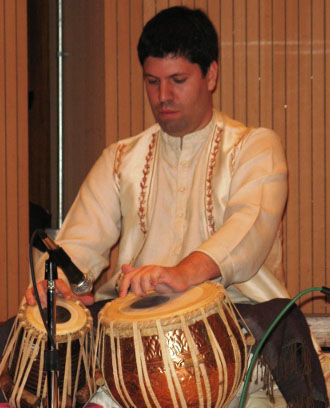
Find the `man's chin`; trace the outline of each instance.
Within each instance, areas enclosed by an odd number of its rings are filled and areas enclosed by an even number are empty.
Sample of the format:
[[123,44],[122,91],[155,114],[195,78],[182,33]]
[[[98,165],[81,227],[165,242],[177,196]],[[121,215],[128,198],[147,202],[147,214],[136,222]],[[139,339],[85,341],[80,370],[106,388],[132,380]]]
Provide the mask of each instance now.
[[159,124],[163,131],[168,134],[172,136],[179,137],[181,137],[188,133],[186,125],[181,121],[173,120],[168,120],[164,121],[158,121]]

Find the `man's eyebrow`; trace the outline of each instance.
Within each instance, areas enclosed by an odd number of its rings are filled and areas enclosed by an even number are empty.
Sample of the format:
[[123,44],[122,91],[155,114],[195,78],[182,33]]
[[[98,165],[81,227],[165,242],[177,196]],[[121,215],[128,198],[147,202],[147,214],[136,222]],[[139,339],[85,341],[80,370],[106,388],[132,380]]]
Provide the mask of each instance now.
[[[185,72],[177,72],[175,73],[174,73],[166,77],[167,78],[171,78],[179,76],[184,76],[189,74]],[[143,73],[143,77],[145,78],[146,77],[151,77],[157,79],[158,79],[160,78],[150,73]]]
[[152,77],[156,79],[157,77],[158,79],[158,77],[149,73],[143,73],[143,77]]

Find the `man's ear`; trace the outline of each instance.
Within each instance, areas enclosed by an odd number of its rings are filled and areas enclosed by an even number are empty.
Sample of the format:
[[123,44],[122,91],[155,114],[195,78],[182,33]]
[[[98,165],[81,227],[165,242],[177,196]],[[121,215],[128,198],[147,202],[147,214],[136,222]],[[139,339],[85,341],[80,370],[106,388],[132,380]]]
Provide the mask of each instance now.
[[210,65],[210,66],[206,75],[206,77],[208,84],[208,89],[211,93],[212,92],[215,90],[217,82],[218,74],[218,65],[216,61],[213,61]]

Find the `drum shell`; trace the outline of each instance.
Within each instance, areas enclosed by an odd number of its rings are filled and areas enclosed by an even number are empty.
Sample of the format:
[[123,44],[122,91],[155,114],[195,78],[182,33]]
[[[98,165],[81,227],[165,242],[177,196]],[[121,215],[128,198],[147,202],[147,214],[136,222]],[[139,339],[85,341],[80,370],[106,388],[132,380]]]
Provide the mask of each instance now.
[[[2,390],[12,404],[23,407],[43,406],[41,401],[47,401],[47,375],[44,370],[44,351],[47,347],[47,335],[40,317],[34,308],[23,304],[18,312],[16,319],[3,354],[0,366],[0,381]],[[93,364],[92,359],[94,355],[93,322],[90,312],[78,300],[66,300],[62,298],[57,300],[58,309],[65,312],[67,320],[56,324],[56,329],[59,333],[55,339],[58,351],[59,364],[58,381],[60,406],[71,407],[81,407],[87,400],[77,404],[77,397],[79,390],[84,389],[87,383],[91,383],[90,378]],[[88,398],[91,396],[92,390],[90,386],[90,390]]]
[[[193,408],[201,406],[201,398],[205,401],[209,401],[210,405],[204,406],[220,407],[225,406],[233,397],[244,376],[246,365],[247,347],[245,339],[231,308],[226,303],[220,304],[216,301],[204,314],[204,319],[198,309],[195,313],[180,316],[173,320],[160,322],[169,354],[184,397],[186,407]],[[144,395],[141,388],[141,376],[138,372],[137,363],[138,355],[132,327],[116,321],[112,326],[105,329],[103,338],[100,342],[99,353],[101,365],[101,370],[113,397],[123,407],[130,406],[129,400],[125,395],[126,390],[134,405],[139,408],[157,406],[152,397],[147,387]],[[173,407],[173,400],[170,393],[166,374],[166,369],[160,343],[159,329],[153,321],[147,325],[143,324],[138,327],[142,342],[142,346],[148,377],[157,400],[161,407]],[[203,366],[205,375],[200,375],[200,381],[202,392],[202,398],[196,384],[196,367],[187,336],[182,327],[183,319],[186,323],[197,351],[195,355],[199,367]],[[210,337],[210,329],[213,334],[221,351],[222,357],[221,364],[217,363],[214,346]],[[180,400],[177,390],[175,399]],[[114,340],[111,345],[111,335]],[[115,354],[116,360],[112,360]],[[118,366],[114,368],[113,363]],[[123,378],[116,381],[119,377]]]
[[[71,344],[71,363],[73,375],[73,383],[76,379],[77,372],[79,376],[78,383],[78,389],[80,389],[86,384],[86,371],[81,369],[78,372],[79,354],[80,346],[79,339],[74,339]],[[61,393],[63,389],[65,366],[67,349],[68,346],[65,338],[57,338],[57,344],[59,360],[58,385]],[[32,364],[28,378],[24,389],[34,395],[37,395],[37,387],[40,364],[40,354],[39,352]],[[19,363],[19,351],[21,346],[22,338],[24,334],[24,328],[22,328],[15,348],[13,351],[13,360],[9,370],[9,374],[11,378],[14,378],[16,368]],[[44,372],[42,382],[42,390],[46,380],[46,372]]]

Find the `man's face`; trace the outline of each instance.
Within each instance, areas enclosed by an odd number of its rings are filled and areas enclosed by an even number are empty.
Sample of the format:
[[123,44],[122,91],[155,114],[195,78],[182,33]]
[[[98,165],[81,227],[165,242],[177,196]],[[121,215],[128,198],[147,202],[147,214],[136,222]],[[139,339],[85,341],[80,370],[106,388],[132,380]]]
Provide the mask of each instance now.
[[196,130],[203,128],[209,121],[212,116],[212,92],[216,85],[218,67],[216,62],[212,63],[205,77],[203,77],[201,70],[198,64],[191,63],[185,57],[175,57],[170,56],[163,58],[148,57],[144,62],[143,71],[146,89],[151,107],[156,120],[164,131],[173,136],[181,137]]

